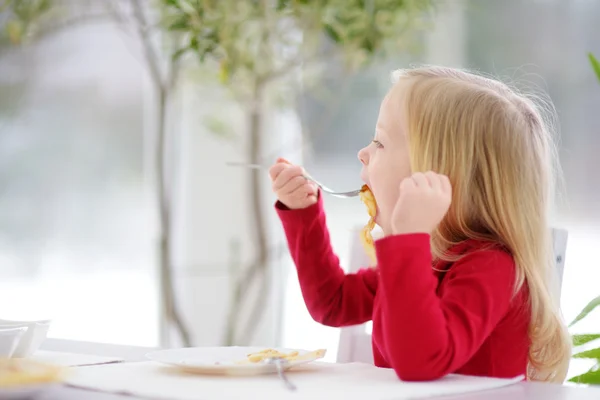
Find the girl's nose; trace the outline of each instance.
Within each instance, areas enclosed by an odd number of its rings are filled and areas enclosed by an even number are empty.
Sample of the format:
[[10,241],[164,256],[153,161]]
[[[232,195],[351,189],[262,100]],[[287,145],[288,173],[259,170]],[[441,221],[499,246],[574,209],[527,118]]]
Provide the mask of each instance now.
[[364,165],[368,165],[368,151],[366,147],[364,148],[362,148],[358,153],[358,158],[360,162]]

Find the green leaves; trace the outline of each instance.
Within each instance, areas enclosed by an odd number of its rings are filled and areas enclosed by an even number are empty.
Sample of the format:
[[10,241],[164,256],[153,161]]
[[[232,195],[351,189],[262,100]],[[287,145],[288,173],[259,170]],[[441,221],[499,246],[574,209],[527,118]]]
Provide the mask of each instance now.
[[[578,352],[572,356],[575,359],[587,359],[596,360],[596,365],[587,372],[583,374],[570,379],[569,381],[572,382],[584,384],[600,384],[600,347],[596,347]],[[571,327],[591,313],[596,307],[600,306],[600,295],[589,302],[584,308],[568,326]],[[594,334],[577,334],[572,336],[573,346],[575,347],[584,345],[600,339],[600,333]]]
[[9,16],[4,28],[5,33],[8,37],[11,43],[17,45],[21,44],[30,32],[32,27],[43,17],[49,12],[53,5],[53,0],[8,0],[0,4],[0,11],[7,14]]
[[189,20],[186,16],[178,16],[177,18],[172,21],[168,24],[167,29],[171,31],[185,31],[189,29],[190,29]]
[[343,41],[342,40],[340,36],[332,26],[328,24],[325,24],[323,28],[328,37],[336,43],[340,43]]
[[[273,2],[228,0],[162,0],[168,21],[167,30],[179,32],[190,38],[190,44],[176,51],[176,58],[188,52],[194,52],[202,63],[208,58],[216,59],[221,67],[218,72],[222,81],[230,83],[237,78],[244,77],[252,80],[269,81],[274,77],[281,77],[308,60],[319,60],[336,53],[342,54],[353,65],[363,65],[371,62],[384,51],[387,44],[394,43],[407,36],[408,28],[418,27],[418,21],[426,17],[436,0],[278,0]],[[327,43],[334,44],[334,50],[323,54]]]
[[52,0],[9,0],[8,5],[16,17],[22,20],[30,20],[44,13],[50,9],[52,5]]
[[592,53],[588,53],[588,57],[592,66],[593,69],[599,81],[600,81],[600,60],[599,62]]
[[10,42],[16,45],[20,44],[24,35],[24,24],[19,20],[11,20],[6,23],[5,30]]
[[600,339],[600,334],[576,334],[572,336],[573,344],[573,346],[580,346],[587,343],[595,340]]
[[234,134],[231,124],[227,123],[225,118],[222,118],[212,115],[205,117],[203,124],[206,129],[214,135],[222,139],[229,140],[235,138],[235,132]]
[[573,355],[573,358],[580,359],[596,359],[600,360],[600,348],[594,348],[596,349],[587,350]]
[[598,296],[588,303],[580,313],[569,325],[569,327],[571,327],[584,318],[597,307],[600,306],[600,296]]
[[569,382],[572,382],[582,384],[600,384],[600,368],[596,366],[585,373],[569,379]]

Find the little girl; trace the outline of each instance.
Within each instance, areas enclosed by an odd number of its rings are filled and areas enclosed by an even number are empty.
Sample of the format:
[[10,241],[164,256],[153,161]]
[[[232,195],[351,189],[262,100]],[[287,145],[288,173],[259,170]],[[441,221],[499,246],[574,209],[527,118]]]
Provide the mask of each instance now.
[[345,275],[331,246],[322,201],[317,188],[303,177],[303,170],[280,159],[269,171],[278,200],[276,204],[297,270],[303,296],[312,318],[325,325],[337,327],[373,322],[372,344],[376,366],[392,368],[401,380],[433,380],[450,373],[496,377],[526,376],[530,379],[563,382],[570,358],[570,339],[551,295],[549,281],[555,269],[547,214],[552,193],[554,148],[548,129],[533,103],[499,82],[450,68],[430,67],[398,71],[396,82],[382,102],[373,141],[357,154],[363,166],[361,177],[375,197],[378,206],[375,220],[385,235],[374,243],[377,266]]

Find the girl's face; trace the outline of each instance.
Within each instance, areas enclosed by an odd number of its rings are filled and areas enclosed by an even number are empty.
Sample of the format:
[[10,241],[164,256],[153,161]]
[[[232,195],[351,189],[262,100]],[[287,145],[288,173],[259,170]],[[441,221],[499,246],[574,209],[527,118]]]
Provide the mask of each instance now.
[[398,88],[399,84],[395,86],[382,101],[376,126],[374,139],[370,144],[359,151],[358,157],[362,164],[361,178],[370,188],[379,207],[375,221],[382,229],[385,235],[391,235],[391,217],[399,195],[400,182],[411,175],[408,143],[401,113],[401,98]]

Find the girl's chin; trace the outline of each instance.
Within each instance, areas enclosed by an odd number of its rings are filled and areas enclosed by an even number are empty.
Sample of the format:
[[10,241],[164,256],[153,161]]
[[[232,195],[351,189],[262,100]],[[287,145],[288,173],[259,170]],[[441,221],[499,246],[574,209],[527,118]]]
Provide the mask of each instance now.
[[374,217],[374,221],[376,225],[377,226],[381,229],[383,229],[383,227],[380,221],[380,217],[379,214],[376,214],[375,219]]

